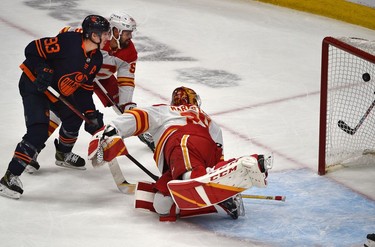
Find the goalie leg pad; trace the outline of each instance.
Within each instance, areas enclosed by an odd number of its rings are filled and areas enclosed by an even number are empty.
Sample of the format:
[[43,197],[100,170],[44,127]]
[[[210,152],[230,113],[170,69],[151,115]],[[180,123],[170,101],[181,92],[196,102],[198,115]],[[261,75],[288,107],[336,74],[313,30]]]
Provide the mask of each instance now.
[[242,157],[239,159],[234,160],[203,176],[197,178],[186,180],[173,180],[168,183],[168,187],[175,202],[179,208],[188,210],[207,207],[221,202],[251,187],[252,185],[252,181],[248,175],[248,169],[243,166],[242,162],[248,162],[248,158],[257,164],[257,160],[253,157]]
[[196,209],[192,210],[185,210],[181,209],[179,214],[180,218],[186,218],[196,216],[206,215],[209,214],[216,213],[218,212],[214,206],[208,206],[210,207]]
[[[149,182],[138,182],[137,185],[135,195],[135,208],[148,210],[152,212],[156,212],[154,205],[154,201],[157,201],[159,196],[154,196],[161,193],[156,193],[156,190],[154,188],[155,183]],[[184,218],[215,213],[217,213],[217,209],[213,206],[201,209],[191,210],[179,210],[175,205],[172,200],[173,205],[169,206],[169,211],[163,210],[167,213],[160,216],[159,221],[176,221],[177,217],[177,212],[179,211],[179,217]],[[171,214],[172,211],[172,216]]]
[[268,170],[272,168],[273,164],[273,156],[271,155],[262,155],[252,154],[254,155],[241,157],[243,166],[248,170],[248,174],[251,181],[254,186],[261,188],[267,187],[267,183],[266,179],[268,175]]
[[148,182],[138,182],[136,187],[135,198],[135,208],[146,209],[152,212],[156,212],[154,206],[153,206],[155,194],[156,194],[156,190],[154,188],[154,184],[156,183]]

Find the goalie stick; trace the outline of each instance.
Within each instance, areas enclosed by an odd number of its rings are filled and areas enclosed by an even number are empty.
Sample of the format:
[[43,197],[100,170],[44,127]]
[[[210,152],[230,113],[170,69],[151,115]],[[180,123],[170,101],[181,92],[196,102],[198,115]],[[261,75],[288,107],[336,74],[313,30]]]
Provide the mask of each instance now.
[[[124,180],[124,176],[118,163],[117,160],[115,162],[111,162],[109,166],[111,173],[112,174],[114,179],[117,186],[119,186],[119,183],[123,183],[120,181],[114,176],[119,176],[123,180]],[[121,114],[123,113],[122,109],[116,104],[102,84],[95,78],[94,81],[96,84],[105,95],[108,100],[115,106],[116,112],[116,113]],[[160,178],[159,177],[153,174],[132,156],[130,154],[126,154],[127,157],[143,171],[148,175],[154,180],[156,181]]]
[[375,105],[375,99],[370,106],[360,120],[357,125],[353,128],[352,128],[346,124],[343,120],[339,120],[338,123],[338,125],[342,130],[351,135],[354,135],[361,126],[372,110]]
[[[115,159],[109,163],[109,166],[117,186],[120,191],[126,194],[132,194],[135,192],[136,184],[131,184],[127,182],[121,170],[117,161],[117,159]],[[277,196],[267,195],[257,195],[245,194],[241,194],[241,197],[247,199],[253,199],[270,200],[281,201],[285,202],[286,198],[286,196],[282,196],[278,195]],[[140,164],[139,165],[139,167],[143,167],[143,171],[156,181],[157,181],[158,177],[150,172],[150,171],[141,164],[136,160],[133,157],[134,161],[132,162]],[[128,156],[132,157],[130,154]]]
[[242,198],[254,199],[258,199],[271,200],[281,201],[285,202],[286,198],[286,196],[273,196],[259,195],[255,195],[241,194]]
[[128,183],[124,176],[120,168],[116,157],[110,162],[108,164],[109,168],[116,184],[116,185],[120,192],[121,192],[125,194],[134,194],[136,186],[135,184]]

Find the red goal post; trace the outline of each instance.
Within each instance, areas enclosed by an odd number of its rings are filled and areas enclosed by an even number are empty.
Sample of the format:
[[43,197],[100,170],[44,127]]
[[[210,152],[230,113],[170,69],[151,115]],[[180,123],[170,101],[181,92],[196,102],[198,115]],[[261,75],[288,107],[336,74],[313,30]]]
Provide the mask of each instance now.
[[374,150],[375,155],[375,109],[373,110],[375,103],[375,42],[357,38],[341,38],[325,37],[322,43],[321,80],[320,106],[318,174],[323,175],[332,168],[339,166],[346,161],[355,157],[361,156],[365,150]]

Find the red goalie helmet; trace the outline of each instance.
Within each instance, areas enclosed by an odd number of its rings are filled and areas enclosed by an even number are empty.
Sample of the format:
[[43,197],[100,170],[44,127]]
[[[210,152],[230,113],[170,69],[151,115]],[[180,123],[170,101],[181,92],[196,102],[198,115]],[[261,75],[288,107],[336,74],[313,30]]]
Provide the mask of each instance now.
[[197,106],[200,107],[201,103],[201,101],[199,95],[193,90],[189,88],[185,87],[182,86],[175,89],[172,94],[171,105],[176,106],[181,105],[192,104]]

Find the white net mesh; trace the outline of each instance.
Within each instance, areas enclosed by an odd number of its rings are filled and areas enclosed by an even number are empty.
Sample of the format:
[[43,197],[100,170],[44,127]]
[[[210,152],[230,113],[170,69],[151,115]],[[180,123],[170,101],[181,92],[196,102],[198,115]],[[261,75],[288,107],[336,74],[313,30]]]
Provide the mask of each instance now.
[[[375,104],[375,64],[355,55],[331,45],[329,46],[328,67],[328,79],[326,131],[326,168],[333,165],[339,164],[344,161],[361,154],[366,149],[375,149],[375,109],[371,109]],[[353,38],[337,38],[342,41],[371,55],[375,55],[375,42]],[[348,127],[338,125],[339,121],[343,121]],[[346,133],[351,131],[353,133]]]

